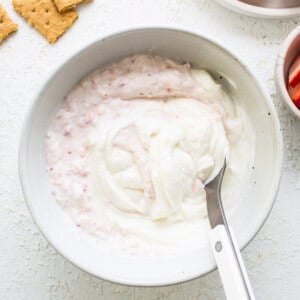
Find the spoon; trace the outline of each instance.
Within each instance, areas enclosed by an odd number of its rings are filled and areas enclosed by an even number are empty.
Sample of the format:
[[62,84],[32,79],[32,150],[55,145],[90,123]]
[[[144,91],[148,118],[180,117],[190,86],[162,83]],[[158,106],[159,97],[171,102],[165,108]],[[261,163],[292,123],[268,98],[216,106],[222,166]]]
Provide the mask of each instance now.
[[229,300],[253,300],[255,299],[239,248],[234,236],[233,231],[227,223],[221,200],[221,189],[223,177],[226,167],[226,160],[225,158],[223,166],[216,177],[210,182],[206,183],[205,187],[207,202],[208,217],[212,229],[210,233],[210,240],[220,276],[225,292],[226,298]]
[[286,8],[299,7],[300,5],[300,0],[240,0],[238,1],[243,2],[251,5],[256,6],[267,8]]

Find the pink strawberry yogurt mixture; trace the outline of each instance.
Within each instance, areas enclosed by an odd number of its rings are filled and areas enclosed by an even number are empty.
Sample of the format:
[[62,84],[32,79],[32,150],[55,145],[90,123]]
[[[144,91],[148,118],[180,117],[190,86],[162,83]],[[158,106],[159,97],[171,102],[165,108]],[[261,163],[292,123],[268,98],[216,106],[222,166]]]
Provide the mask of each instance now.
[[140,54],[125,58],[118,62],[107,66],[91,74],[76,86],[66,97],[65,102],[54,118],[47,135],[46,142],[48,169],[54,197],[59,204],[71,217],[81,232],[86,232],[98,240],[106,247],[119,251],[137,254],[160,255],[164,252],[183,252],[197,250],[206,240],[206,232],[208,227],[204,187],[204,183],[217,174],[226,156],[229,162],[224,185],[224,202],[230,208],[234,203],[235,195],[242,183],[246,181],[254,153],[254,134],[246,115],[239,103],[231,99],[206,71],[192,68],[189,64],[180,64],[171,60],[145,54]]

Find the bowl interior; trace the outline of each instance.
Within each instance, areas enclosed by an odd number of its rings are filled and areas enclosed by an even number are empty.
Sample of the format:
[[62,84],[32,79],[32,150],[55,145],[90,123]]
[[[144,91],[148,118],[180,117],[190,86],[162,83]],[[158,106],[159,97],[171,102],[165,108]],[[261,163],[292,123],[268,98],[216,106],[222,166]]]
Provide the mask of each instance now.
[[298,16],[300,13],[300,5],[293,0],[279,1],[281,0],[272,0],[268,1],[262,0],[215,0],[220,4],[239,13],[256,17],[271,18],[285,18],[293,16]]
[[269,8],[285,8],[298,7],[300,6],[298,0],[297,2],[294,0],[287,0],[283,1],[279,0],[267,1],[267,2],[263,0],[238,0],[241,2],[247,3],[247,4],[260,7]]
[[198,67],[222,74],[231,84],[227,85],[230,95],[239,101],[248,113],[256,134],[255,157],[255,169],[251,176],[247,189],[243,194],[243,198],[228,219],[234,229],[240,246],[244,247],[255,235],[268,215],[275,199],[279,183],[281,162],[281,139],[277,117],[271,101],[242,63],[221,47],[207,39],[191,33],[174,29],[157,28],[126,31],[96,42],[79,53],[66,62],[46,84],[35,103],[24,127],[20,148],[20,175],[24,193],[33,217],[43,234],[61,254],[83,270],[105,279],[131,285],[160,285],[176,283],[197,277],[213,270],[215,264],[209,244],[192,254],[167,258],[138,258],[116,255],[101,249],[95,240],[79,230],[57,204],[51,193],[46,171],[45,148],[45,135],[54,113],[64,100],[64,96],[82,78],[97,68],[133,53],[149,52],[181,61],[185,60]]

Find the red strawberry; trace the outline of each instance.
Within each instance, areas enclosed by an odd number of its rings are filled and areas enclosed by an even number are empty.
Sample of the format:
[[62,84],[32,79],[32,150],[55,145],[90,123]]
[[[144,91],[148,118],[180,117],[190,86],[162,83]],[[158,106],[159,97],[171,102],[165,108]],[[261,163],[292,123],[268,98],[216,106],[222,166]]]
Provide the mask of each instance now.
[[297,107],[298,108],[300,109],[300,83],[299,83],[294,87],[293,87],[289,85],[288,88],[288,92],[292,100]]
[[299,82],[300,84],[300,56],[299,54],[293,62],[290,68],[289,73],[289,85],[292,85],[290,86],[295,87]]

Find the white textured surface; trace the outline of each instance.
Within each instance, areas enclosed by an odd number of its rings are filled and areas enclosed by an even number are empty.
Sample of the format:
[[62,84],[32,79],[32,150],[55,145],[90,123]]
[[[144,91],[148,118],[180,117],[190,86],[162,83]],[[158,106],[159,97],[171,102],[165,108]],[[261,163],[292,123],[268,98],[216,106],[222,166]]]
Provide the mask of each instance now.
[[159,288],[132,288],[109,283],[90,276],[79,270],[57,254],[41,235],[30,217],[20,189],[17,167],[18,142],[21,128],[26,113],[39,89],[55,68],[71,55],[97,38],[124,27],[142,24],[168,24],[190,28],[209,34],[217,38],[240,56],[266,85],[273,98],[282,124],[285,147],[285,156],[282,181],[278,199],[269,219],[255,239],[243,253],[257,299],[268,299],[293,300],[299,299],[300,291],[299,279],[300,273],[300,122],[295,120],[286,110],[278,99],[273,78],[274,63],[280,42],[299,22],[300,18],[288,20],[262,20],[241,16],[228,11],[209,0],[166,0],[162,1],[144,0],[98,0],[79,8],[80,18],[69,32],[54,45],[50,45],[33,29],[28,26],[13,10],[9,0],[1,1],[15,21],[20,25],[19,31],[0,46],[0,204],[0,299],[177,299],[225,299],[218,274],[214,272],[203,278],[174,286]]

